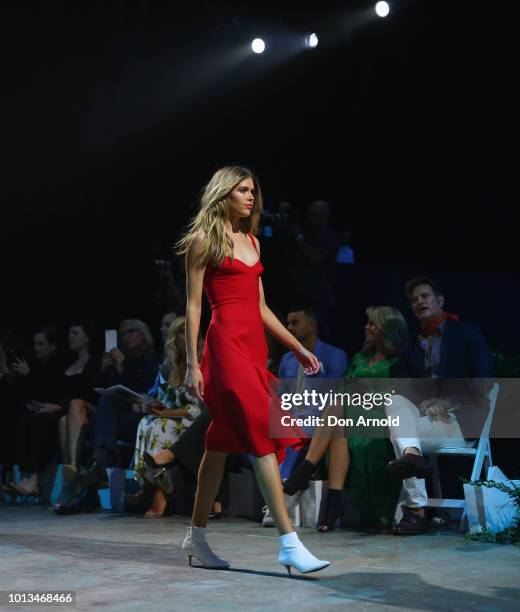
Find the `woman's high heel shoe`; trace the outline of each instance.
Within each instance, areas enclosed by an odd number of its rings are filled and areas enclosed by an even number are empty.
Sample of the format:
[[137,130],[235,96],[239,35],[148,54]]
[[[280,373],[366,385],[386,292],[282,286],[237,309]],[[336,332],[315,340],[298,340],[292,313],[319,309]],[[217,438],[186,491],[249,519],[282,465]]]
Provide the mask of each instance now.
[[299,539],[295,531],[287,534],[280,536],[280,547],[278,560],[280,564],[285,566],[290,576],[292,567],[304,574],[321,570],[329,566],[331,562],[318,559],[307,549]]
[[197,559],[205,569],[226,569],[230,567],[230,564],[216,556],[211,550],[205,539],[205,528],[189,527],[182,545],[182,550],[189,561],[189,565],[192,566],[192,558]]

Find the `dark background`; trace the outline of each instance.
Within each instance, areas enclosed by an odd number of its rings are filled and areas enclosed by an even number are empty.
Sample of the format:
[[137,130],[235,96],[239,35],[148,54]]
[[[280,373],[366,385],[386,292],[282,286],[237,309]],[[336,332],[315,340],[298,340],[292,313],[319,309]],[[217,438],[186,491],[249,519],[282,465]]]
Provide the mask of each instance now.
[[[517,206],[518,80],[518,22],[509,3],[475,0],[403,2],[386,20],[373,16],[374,1],[192,2],[87,0],[19,2],[0,7],[6,45],[4,81],[4,170],[2,206],[2,322],[30,340],[34,326],[51,321],[64,325],[72,316],[91,316],[101,327],[114,327],[123,316],[140,316],[156,327],[160,313],[152,300],[156,279],[154,258],[167,257],[204,183],[218,166],[234,162],[251,166],[260,177],[268,205],[286,200],[301,208],[315,198],[328,199],[334,206],[334,227],[352,229],[359,266],[350,278],[341,280],[338,319],[362,325],[365,305],[390,302],[403,307],[402,284],[408,274],[426,270],[449,286],[452,310],[481,323],[496,347],[512,354],[518,345],[517,227],[514,215]],[[352,337],[345,326],[338,337],[350,353],[359,348],[362,328]],[[302,35],[311,29],[319,32],[321,45],[313,52],[300,46]],[[260,57],[246,49],[256,35],[264,36],[270,48]]]

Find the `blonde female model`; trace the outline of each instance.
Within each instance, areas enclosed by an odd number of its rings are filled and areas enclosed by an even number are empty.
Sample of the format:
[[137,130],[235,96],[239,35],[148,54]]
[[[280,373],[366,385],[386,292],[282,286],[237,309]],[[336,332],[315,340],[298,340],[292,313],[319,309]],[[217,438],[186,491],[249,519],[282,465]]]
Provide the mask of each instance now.
[[[263,200],[258,182],[252,173],[245,168],[230,166],[217,171],[204,189],[198,213],[192,221],[186,236],[179,243],[179,253],[186,253],[187,295],[186,325],[187,359],[186,385],[189,392],[204,400],[212,416],[212,422],[206,436],[206,450],[200,466],[192,523],[181,546],[190,561],[195,557],[206,568],[227,568],[230,564],[214,555],[205,539],[205,529],[209,513],[221,481],[228,453],[248,453],[254,455],[254,468],[257,481],[280,534],[279,562],[291,572],[291,566],[304,573],[320,570],[328,566],[329,562],[317,559],[305,548],[292,528],[285,504],[276,454],[299,440],[285,438],[269,438],[270,380],[272,376],[266,369],[267,350],[264,329],[295,353],[307,374],[316,374],[320,362],[278,320],[266,304],[261,279],[263,268],[260,261],[259,246],[254,234],[258,232]],[[197,359],[197,338],[199,331],[203,289],[211,306],[212,314],[200,366]]]

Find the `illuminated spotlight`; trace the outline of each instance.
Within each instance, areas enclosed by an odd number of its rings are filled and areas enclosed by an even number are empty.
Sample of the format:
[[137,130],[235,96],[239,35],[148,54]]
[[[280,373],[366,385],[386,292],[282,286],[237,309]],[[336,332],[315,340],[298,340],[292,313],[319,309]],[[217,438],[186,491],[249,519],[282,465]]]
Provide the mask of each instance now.
[[264,41],[260,38],[257,38],[252,41],[251,46],[252,49],[254,53],[259,54],[263,53],[265,49],[266,46]]
[[387,17],[390,11],[390,6],[388,2],[384,1],[380,1],[376,3],[375,7],[375,11],[378,16],[382,18]]
[[304,39],[306,47],[311,48],[316,48],[318,45],[319,40],[317,34],[313,32],[306,34]]

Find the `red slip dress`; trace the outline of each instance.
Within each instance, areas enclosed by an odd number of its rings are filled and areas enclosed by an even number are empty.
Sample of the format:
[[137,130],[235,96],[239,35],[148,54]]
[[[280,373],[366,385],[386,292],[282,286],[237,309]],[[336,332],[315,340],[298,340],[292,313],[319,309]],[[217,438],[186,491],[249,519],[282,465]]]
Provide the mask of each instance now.
[[[269,410],[279,410],[279,403],[274,391],[276,379],[266,368],[268,350],[259,305],[259,279],[264,269],[259,259],[251,266],[235,258],[226,257],[220,266],[206,266],[203,286],[212,310],[211,321],[206,335],[201,367],[204,383],[204,399],[212,418],[206,437],[206,448],[211,451],[238,453],[249,453],[257,457],[276,452],[279,460],[283,458],[283,449],[301,444],[300,438],[269,438]],[[258,253],[254,239],[249,235],[255,249]]]

